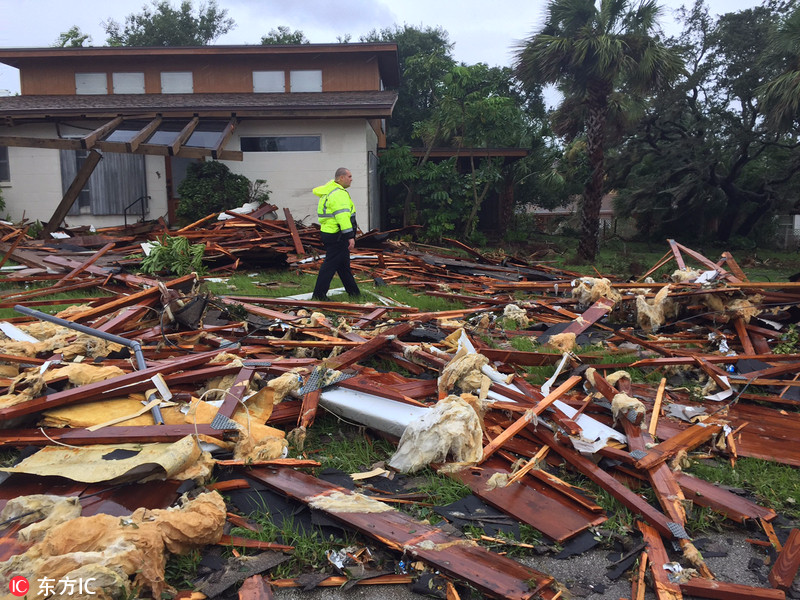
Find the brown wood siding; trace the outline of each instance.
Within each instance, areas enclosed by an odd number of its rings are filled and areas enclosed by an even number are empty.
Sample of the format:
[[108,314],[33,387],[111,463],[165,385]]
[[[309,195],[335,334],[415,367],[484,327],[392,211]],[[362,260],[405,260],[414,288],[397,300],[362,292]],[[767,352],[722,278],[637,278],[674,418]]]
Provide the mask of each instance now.
[[374,56],[334,56],[318,54],[308,56],[283,57],[275,56],[252,57],[198,56],[190,58],[182,57],[123,57],[95,58],[90,60],[72,59],[32,63],[20,69],[21,91],[22,95],[70,95],[75,93],[75,72],[104,72],[108,74],[109,93],[113,90],[111,76],[113,72],[144,72],[146,93],[161,93],[160,73],[166,71],[192,71],[195,93],[248,93],[253,91],[252,71],[284,70],[287,74],[287,91],[289,87],[288,72],[292,70],[322,70],[324,92],[352,91],[367,91],[380,89],[380,79],[378,63]]

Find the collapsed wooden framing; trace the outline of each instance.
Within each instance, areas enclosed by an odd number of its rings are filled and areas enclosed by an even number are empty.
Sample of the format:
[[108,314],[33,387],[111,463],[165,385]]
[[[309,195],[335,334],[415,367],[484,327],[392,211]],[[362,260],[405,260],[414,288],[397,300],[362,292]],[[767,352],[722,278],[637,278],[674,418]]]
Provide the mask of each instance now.
[[[226,275],[247,267],[287,267],[314,273],[319,267],[318,230],[295,221],[287,209],[279,221],[273,205],[247,216],[230,213],[228,221],[203,220],[172,233],[162,223],[104,230],[94,236],[72,231],[71,246],[84,245],[86,253],[60,250],[56,244],[29,239],[23,230],[3,224],[0,252],[24,266],[1,279],[5,285],[37,280],[46,287],[0,294],[2,307],[54,305],[42,297],[65,290],[87,290],[81,306],[63,318],[140,342],[148,367],[137,371],[125,357],[104,357],[101,364],[118,366],[123,374],[99,382],[75,386],[55,377],[50,388],[15,402],[7,398],[33,384],[10,376],[2,380],[8,402],[0,406],[0,447],[170,441],[193,435],[226,443],[240,434],[232,419],[256,379],[266,381],[299,368],[305,387],[273,408],[267,426],[311,428],[327,391],[309,383],[315,371],[339,371],[350,376],[333,384],[336,389],[422,410],[432,407],[442,394],[435,379],[415,377],[425,373],[440,375],[453,356],[443,338],[462,328],[489,368],[482,460],[452,474],[488,504],[562,544],[608,518],[592,499],[546,470],[546,465],[564,465],[595,483],[636,514],[647,549],[641,573],[649,566],[658,598],[680,598],[682,594],[711,598],[783,598],[799,568],[797,529],[782,543],[771,527],[775,511],[682,472],[672,462],[681,453],[710,452],[734,462],[739,457],[755,457],[800,467],[800,419],[797,377],[800,355],[774,353],[800,302],[800,283],[752,283],[730,254],[715,262],[676,242],[648,275],[674,261],[678,271],[666,281],[630,282],[587,278],[514,256],[488,257],[450,239],[451,251],[391,241],[374,233],[360,237],[353,263],[355,276],[457,299],[466,307],[430,314],[380,298],[374,303],[333,302],[227,295],[214,298],[217,309],[192,328],[163,316],[175,301],[200,297],[195,275],[164,281],[123,272],[137,266],[138,243],[167,233],[203,243],[214,275]],[[436,528],[415,522],[396,511],[382,516],[342,511],[331,516],[401,553],[412,548],[421,561],[496,598],[556,598],[557,586],[551,577],[474,546],[456,543]],[[70,428],[36,427],[40,414],[56,407],[77,405],[150,389],[159,374],[176,402],[191,402],[210,379],[227,375],[233,378],[212,423]],[[709,507],[737,523],[760,523],[773,546],[783,546],[766,589],[721,582],[695,552],[685,527],[687,503]],[[279,460],[243,473],[304,503],[335,488],[298,470],[309,463]],[[0,503],[49,485],[53,494],[92,495],[98,486],[40,483],[14,475],[4,483]],[[0,362],[21,372],[54,368],[72,361],[55,350],[26,354],[0,351]],[[670,580],[662,566],[670,560],[664,541],[672,542],[692,559],[699,576],[681,584]],[[614,428],[625,444],[610,439],[589,453],[578,444],[587,419]],[[524,367],[560,364],[564,377],[543,388],[525,380]],[[686,386],[666,383],[668,374],[683,368],[683,377],[720,392],[721,399],[692,398]],[[612,373],[629,366],[664,374],[658,387],[613,377]],[[142,484],[150,499],[142,506],[170,505],[176,488]],[[387,360],[411,374],[380,373],[363,364],[375,358]],[[602,340],[603,350],[575,352],[586,334]],[[507,341],[522,336],[534,342],[535,351],[516,351]],[[11,533],[4,533],[3,559],[20,550]],[[648,504],[635,489],[650,486],[659,506]],[[495,475],[510,476],[511,484],[490,486]],[[20,327],[31,319],[18,317],[5,320]],[[323,311],[326,318],[311,319],[305,311]],[[490,348],[482,339],[500,340],[501,347]],[[221,355],[222,363],[209,367],[208,360]],[[618,408],[622,396],[636,401]],[[588,294],[575,294],[581,280]],[[292,356],[299,347],[311,356]],[[91,296],[93,288],[111,296]],[[686,263],[702,267],[693,274]]]

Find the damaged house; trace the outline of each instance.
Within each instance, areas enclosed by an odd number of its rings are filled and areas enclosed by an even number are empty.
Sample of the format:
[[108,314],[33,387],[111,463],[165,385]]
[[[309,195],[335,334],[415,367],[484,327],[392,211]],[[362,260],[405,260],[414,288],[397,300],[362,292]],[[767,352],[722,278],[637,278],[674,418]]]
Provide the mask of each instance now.
[[230,46],[147,48],[122,47],[1,49],[0,62],[20,70],[21,96],[0,98],[0,184],[9,219],[49,222],[46,232],[59,227],[65,218],[70,226],[91,225],[98,227],[163,218],[174,224],[180,184],[191,161],[217,159],[252,181],[265,179],[273,198],[300,218],[316,214],[316,199],[308,190],[331,178],[337,167],[346,166],[353,172],[353,195],[363,228],[379,226],[377,149],[385,145],[385,119],[390,117],[397,98],[399,75],[396,43],[355,43],[272,46]]

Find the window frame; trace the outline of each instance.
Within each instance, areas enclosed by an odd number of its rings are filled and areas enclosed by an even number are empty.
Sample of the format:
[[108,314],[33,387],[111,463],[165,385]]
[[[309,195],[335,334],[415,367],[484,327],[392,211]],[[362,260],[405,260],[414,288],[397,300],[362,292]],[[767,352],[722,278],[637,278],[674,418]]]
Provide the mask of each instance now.
[[0,183],[11,183],[10,155],[7,146],[0,145]]
[[[279,135],[254,135],[240,136],[239,141],[240,150],[243,152],[256,154],[263,153],[296,153],[300,152],[317,153],[322,152],[322,138],[321,134],[283,134]],[[311,149],[269,149],[267,140],[272,139],[298,139],[303,138],[315,139],[317,142],[317,148]],[[264,142],[257,142],[262,149],[245,149],[244,140],[264,140]]]

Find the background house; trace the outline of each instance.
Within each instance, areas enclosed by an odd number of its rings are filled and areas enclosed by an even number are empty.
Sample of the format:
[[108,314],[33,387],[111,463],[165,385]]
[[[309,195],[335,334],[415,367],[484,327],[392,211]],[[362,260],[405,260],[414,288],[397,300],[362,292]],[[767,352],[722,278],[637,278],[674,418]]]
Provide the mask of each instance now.
[[385,146],[385,123],[396,103],[399,78],[396,43],[355,43],[278,46],[222,46],[147,48],[127,47],[0,49],[0,62],[20,69],[21,95],[0,98],[0,184],[8,218],[50,221],[66,193],[102,154],[89,180],[75,192],[75,200],[64,214],[68,225],[112,226],[141,218],[175,220],[178,187],[191,161],[217,159],[252,180],[265,179],[271,192],[271,202],[291,210],[296,219],[315,218],[317,200],[310,189],[332,178],[336,168],[344,165],[353,171],[352,193],[362,228],[380,226],[377,148]]

